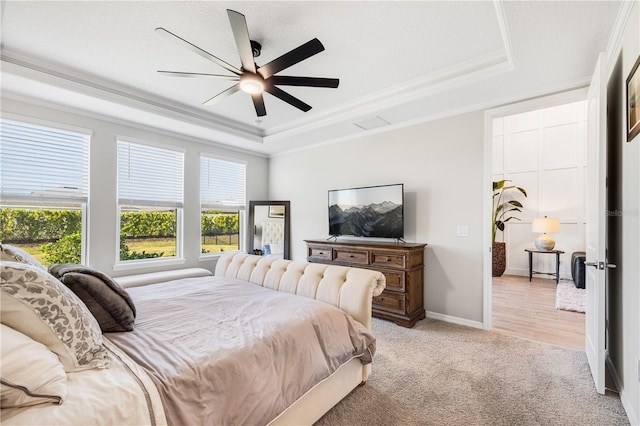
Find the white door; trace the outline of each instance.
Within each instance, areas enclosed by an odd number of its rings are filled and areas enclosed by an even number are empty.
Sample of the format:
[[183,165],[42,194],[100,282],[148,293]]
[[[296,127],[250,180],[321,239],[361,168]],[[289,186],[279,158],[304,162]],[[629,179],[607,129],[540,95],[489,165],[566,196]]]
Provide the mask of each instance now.
[[586,289],[587,297],[585,333],[585,348],[589,364],[598,393],[604,394],[605,356],[605,303],[606,263],[605,237],[606,233],[606,115],[606,54],[600,54],[588,93],[587,167],[586,174],[586,264]]

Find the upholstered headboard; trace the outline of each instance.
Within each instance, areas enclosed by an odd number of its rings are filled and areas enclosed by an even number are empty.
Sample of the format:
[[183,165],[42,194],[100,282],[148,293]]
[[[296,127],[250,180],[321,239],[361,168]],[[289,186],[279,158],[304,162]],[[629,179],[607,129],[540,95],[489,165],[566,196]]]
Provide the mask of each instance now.
[[227,253],[220,257],[215,268],[215,275],[241,279],[265,287],[316,299],[333,305],[348,313],[355,319],[370,329],[371,321],[372,298],[382,293],[386,283],[384,275],[378,271],[347,267],[278,259],[241,253]]
[[261,248],[269,247],[269,253],[274,254],[283,254],[284,250],[284,221],[280,220],[281,221],[263,221],[261,224],[262,228],[261,241]]

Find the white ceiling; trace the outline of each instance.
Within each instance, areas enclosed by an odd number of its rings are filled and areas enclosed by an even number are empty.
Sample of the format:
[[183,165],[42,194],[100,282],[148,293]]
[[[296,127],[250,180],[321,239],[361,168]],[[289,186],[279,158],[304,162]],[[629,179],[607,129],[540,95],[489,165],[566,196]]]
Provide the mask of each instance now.
[[[377,117],[396,127],[445,115],[487,107],[586,85],[593,70],[598,52],[606,50],[622,2],[574,1],[570,2],[514,1],[359,1],[355,2],[293,1],[222,2],[214,1],[2,1],[2,97],[20,99],[34,99],[152,126],[160,129],[267,154],[276,153],[365,133],[357,124]],[[157,26],[165,28],[235,66],[241,67],[225,9],[232,9],[245,14],[251,38],[263,44],[262,55],[255,60],[259,66],[314,38],[320,39],[326,50],[278,74],[340,78],[339,89],[280,87],[314,107],[307,114],[266,93],[267,116],[258,120],[249,95],[239,92],[210,107],[201,103],[230,86],[231,82],[170,77],[156,72],[166,70],[226,74],[225,70],[153,31]]]

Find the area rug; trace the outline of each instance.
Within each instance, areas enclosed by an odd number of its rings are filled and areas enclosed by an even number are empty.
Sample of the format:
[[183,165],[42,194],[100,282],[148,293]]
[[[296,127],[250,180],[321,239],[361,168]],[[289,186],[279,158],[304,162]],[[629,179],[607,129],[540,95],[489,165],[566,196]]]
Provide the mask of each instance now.
[[576,312],[585,313],[586,303],[586,289],[576,288],[573,281],[565,280],[561,280],[557,286],[556,293],[556,309]]

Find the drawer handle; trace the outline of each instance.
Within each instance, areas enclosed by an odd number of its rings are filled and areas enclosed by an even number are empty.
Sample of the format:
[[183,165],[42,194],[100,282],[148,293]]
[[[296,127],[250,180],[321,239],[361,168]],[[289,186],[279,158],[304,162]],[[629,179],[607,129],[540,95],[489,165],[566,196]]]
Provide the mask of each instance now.
[[319,252],[319,255],[323,255],[325,253],[323,252]]
[[390,262],[391,260],[388,256],[386,259],[387,262]]
[[354,255],[349,255],[349,258],[354,258]]

